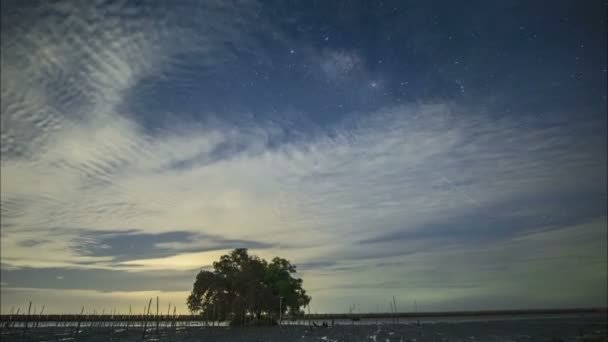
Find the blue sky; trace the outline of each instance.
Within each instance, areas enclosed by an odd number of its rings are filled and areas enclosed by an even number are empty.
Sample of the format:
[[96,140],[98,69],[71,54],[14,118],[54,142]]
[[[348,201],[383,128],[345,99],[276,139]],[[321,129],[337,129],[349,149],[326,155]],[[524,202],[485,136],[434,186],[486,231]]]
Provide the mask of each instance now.
[[361,311],[387,310],[393,295],[405,311],[416,301],[421,310],[445,310],[601,306],[607,299],[607,137],[606,4],[600,1],[557,1],[550,3],[523,1],[418,2],[384,1],[321,2],[191,1],[171,2],[102,1],[2,2],[1,53],[1,312],[34,301],[53,313],[107,307],[124,311],[157,295],[182,311],[196,272],[232,248],[245,247],[262,257],[283,256],[296,263],[312,300],[311,311],[344,312],[353,304]]

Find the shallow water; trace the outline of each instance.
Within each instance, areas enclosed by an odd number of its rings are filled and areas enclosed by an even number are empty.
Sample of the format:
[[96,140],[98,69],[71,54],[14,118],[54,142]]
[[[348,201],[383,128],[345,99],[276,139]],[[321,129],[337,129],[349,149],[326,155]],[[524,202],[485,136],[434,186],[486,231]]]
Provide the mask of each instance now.
[[[397,324],[367,320],[359,322],[334,322],[335,326],[326,328],[294,325],[278,327],[245,327],[239,328],[190,326],[160,327],[157,335],[156,324],[148,325],[145,341],[307,341],[414,341],[418,342],[431,341],[548,341],[558,337],[563,341],[585,341],[585,338],[607,336],[607,316],[599,315],[570,315],[558,317],[471,317],[467,319],[447,319],[421,320],[420,325],[411,321],[403,322]],[[76,335],[74,327],[42,327],[28,330],[24,336],[22,328],[4,329],[1,341],[141,341],[144,333],[141,327],[131,327],[127,330],[124,326],[119,328],[101,327],[84,327]],[[590,341],[603,341],[599,339]]]

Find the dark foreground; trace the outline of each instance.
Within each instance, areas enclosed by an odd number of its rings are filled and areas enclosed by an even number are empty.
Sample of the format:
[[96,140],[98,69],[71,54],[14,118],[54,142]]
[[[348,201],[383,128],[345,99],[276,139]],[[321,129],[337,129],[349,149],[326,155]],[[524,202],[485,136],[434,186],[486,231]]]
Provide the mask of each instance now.
[[[149,327],[144,340],[149,341],[279,341],[410,341],[422,342],[427,341],[603,341],[607,341],[607,317],[603,315],[579,315],[581,316],[537,318],[509,318],[491,319],[479,318],[438,321],[424,321],[419,325],[413,321],[403,322],[399,324],[388,322],[363,321],[353,324],[342,322],[338,325],[327,327],[296,326],[231,328],[225,327],[187,327],[181,326],[160,328],[157,333],[155,326]],[[3,329],[1,341],[142,341],[143,329],[136,327],[126,330],[122,328],[81,328],[77,335],[75,327],[41,327],[27,330],[24,336],[23,330],[16,327],[9,331]]]

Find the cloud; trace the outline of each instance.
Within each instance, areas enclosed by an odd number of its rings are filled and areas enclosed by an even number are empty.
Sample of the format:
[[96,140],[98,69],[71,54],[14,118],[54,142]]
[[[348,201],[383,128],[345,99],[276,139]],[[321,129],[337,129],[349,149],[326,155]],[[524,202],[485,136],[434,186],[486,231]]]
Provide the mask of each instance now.
[[[350,270],[337,267],[309,271],[304,278],[308,280],[308,289],[315,294],[314,301],[316,308],[329,310],[338,303],[356,303],[363,310],[375,311],[376,304],[382,305],[395,294],[400,302],[413,303],[415,299],[424,310],[434,310],[481,309],[490,307],[519,308],[578,306],[598,306],[608,298],[604,287],[607,277],[605,256],[607,223],[605,215],[579,224],[528,234],[517,238],[484,243],[472,248],[430,248],[407,255],[395,254],[377,259],[362,259],[344,265],[358,265]],[[399,249],[403,242],[378,246],[384,249]]]
[[160,258],[188,252],[201,252],[237,248],[253,248],[257,249],[270,248],[270,244],[254,241],[225,239],[219,236],[201,234],[185,231],[176,231],[154,234],[145,233],[132,230],[114,232],[90,231],[85,230],[73,243],[75,250],[79,255],[101,257],[113,257],[115,261],[124,261],[128,260]]
[[[330,249],[332,240],[348,243],[396,231],[421,229],[442,217],[447,222],[459,216],[471,221],[490,215],[489,223],[501,219],[500,206],[537,197],[532,203],[546,215],[559,215],[559,203],[574,191],[595,193],[592,202],[602,198],[601,188],[605,183],[601,156],[583,142],[570,139],[566,127],[521,128],[510,122],[497,123],[480,115],[460,113],[446,105],[404,106],[377,113],[362,121],[345,123],[334,137],[320,137],[312,141],[285,144],[276,149],[264,149],[266,127],[255,128],[260,134],[237,133],[238,127],[183,131],[153,138],[138,130],[136,123],[125,119],[89,123],[59,137],[40,154],[30,159],[9,159],[2,163],[2,199],[8,214],[3,223],[13,225],[3,229],[4,257],[10,258],[20,249],[19,245],[34,238],[52,240],[40,235],[54,236],[53,240],[77,241],[83,230],[107,231],[122,227],[144,227],[147,234],[169,234],[177,229],[185,234],[223,234],[225,240],[257,240],[270,244],[325,245]],[[246,144],[247,148],[221,159],[181,168],[166,167],[173,160],[202,159],[216,148],[221,140]],[[72,245],[65,254],[66,261],[82,254]],[[540,205],[546,196],[553,198],[549,205]],[[532,153],[522,153],[528,146],[536,146]],[[496,227],[487,227],[488,234],[497,233]],[[51,232],[47,227],[65,227]],[[523,205],[507,209],[524,210]],[[558,181],[561,188],[552,187]]]
[[114,269],[110,270],[98,269],[54,268],[24,268],[9,270],[4,269],[0,271],[2,276],[11,287],[18,288],[54,289],[67,290],[93,290],[102,292],[123,291],[180,291],[187,290],[191,285],[196,274],[200,268],[195,266],[195,268],[184,270],[166,269],[162,272],[152,271],[146,271],[132,272]]
[[[109,200],[92,195],[90,203],[79,202],[82,192],[101,191],[107,196],[121,198],[121,194],[134,199],[116,180],[127,173],[158,168],[205,152],[205,146],[216,144],[212,134],[189,141],[178,139],[179,133],[175,132],[158,146],[156,164],[139,164],[150,160],[141,155],[153,138],[142,133],[143,128],[133,121],[128,111],[132,95],[145,80],[162,78],[162,74],[168,70],[179,72],[179,60],[189,56],[198,58],[198,64],[217,69],[233,53],[223,48],[226,41],[241,42],[240,49],[249,50],[256,40],[247,38],[247,32],[239,28],[254,18],[255,2],[242,2],[237,8],[223,2],[178,6],[169,13],[156,6],[148,7],[144,16],[141,9],[125,4],[101,8],[83,6],[70,2],[58,2],[39,7],[17,6],[6,8],[12,15],[6,17],[13,25],[3,26],[2,35],[2,197],[0,202],[2,210],[3,246],[15,243],[19,252],[14,251],[2,256],[9,261],[16,259],[28,264],[27,248],[35,246],[54,255],[40,262],[58,266],[64,261],[82,263],[104,259],[79,257],[70,243],[84,231],[98,225],[108,231],[106,219],[112,216],[124,218],[151,214],[154,210],[154,197],[143,200],[153,205],[148,208],[139,208],[130,200]],[[184,11],[204,14],[204,23],[186,23],[182,15]],[[83,226],[74,225],[76,216],[87,221]],[[38,239],[41,231],[55,240]],[[48,229],[51,222],[62,229]],[[232,19],[227,22],[224,17],[229,11]],[[21,222],[16,227],[12,222],[12,217]],[[157,205],[163,206],[165,202],[156,200]],[[172,158],[174,151],[181,152]],[[17,17],[22,21],[12,22]]]
[[[57,2],[51,17],[38,21],[26,20],[2,33],[1,225],[2,271],[14,277],[10,285],[31,288],[39,281],[73,288],[125,291],[125,287],[100,282],[101,277],[153,289],[165,283],[145,272],[174,270],[185,273],[204,267],[231,248],[245,246],[266,259],[278,254],[299,264],[311,289],[329,289],[360,281],[362,269],[367,279],[382,279],[382,284],[415,290],[418,297],[436,301],[474,296],[473,284],[485,284],[483,296],[502,291],[505,285],[498,281],[466,279],[468,264],[479,273],[509,266],[510,254],[500,252],[503,247],[521,256],[540,247],[526,239],[541,233],[548,255],[529,254],[557,273],[547,280],[565,275],[556,265],[566,261],[571,272],[580,264],[588,265],[577,274],[585,280],[579,289],[571,282],[560,289],[589,290],[589,298],[606,298],[598,288],[606,283],[606,273],[599,270],[606,254],[591,240],[577,240],[568,248],[594,246],[585,257],[596,261],[592,265],[557,251],[564,241],[552,238],[567,228],[596,219],[590,234],[597,237],[606,223],[606,133],[595,128],[605,121],[564,122],[561,113],[543,117],[500,117],[479,106],[442,102],[391,106],[367,113],[354,113],[329,129],[303,133],[288,122],[244,120],[245,125],[222,119],[224,115],[247,117],[251,113],[180,113],[162,124],[136,110],[137,98],[149,93],[148,82],[184,75],[184,59],[201,57],[201,68],[194,75],[217,72],[240,53],[255,53],[257,41],[246,33],[257,13],[255,3],[237,8],[224,2],[181,8],[169,15],[154,6],[149,17],[135,8],[119,6],[102,19],[100,12]],[[328,51],[319,60],[321,72],[332,78],[357,74],[362,60],[353,52]],[[475,263],[475,251],[487,245],[496,248],[481,257],[493,256],[493,263]],[[439,296],[425,289],[439,282],[451,289]],[[183,11],[194,11],[197,23],[180,23]],[[288,125],[298,139],[288,139],[280,132]],[[522,293],[529,280],[514,280],[516,290]],[[519,270],[529,277],[534,271],[520,265]],[[190,286],[185,277],[174,285]],[[78,274],[83,275],[79,282],[67,281]],[[97,292],[78,293],[103,298]],[[125,13],[132,13],[134,20],[124,20]],[[568,230],[567,238],[577,237],[573,230]],[[400,277],[418,279],[399,283]]]
[[[584,222],[593,217],[602,216],[605,212],[599,197],[586,198],[580,194],[569,194],[560,198],[559,201],[547,200],[544,195],[533,194],[531,198],[521,199],[515,202],[509,201],[492,206],[484,206],[476,210],[478,203],[469,211],[460,216],[454,216],[447,219],[440,217],[437,221],[431,220],[414,228],[408,227],[375,237],[359,241],[362,245],[388,242],[401,243],[412,241],[420,242],[425,241],[445,247],[466,244],[471,245],[509,239],[533,232],[556,229],[572,224]],[[566,211],[559,211],[560,206],[567,206],[572,210]],[[534,207],[533,211],[525,210],[530,207]]]

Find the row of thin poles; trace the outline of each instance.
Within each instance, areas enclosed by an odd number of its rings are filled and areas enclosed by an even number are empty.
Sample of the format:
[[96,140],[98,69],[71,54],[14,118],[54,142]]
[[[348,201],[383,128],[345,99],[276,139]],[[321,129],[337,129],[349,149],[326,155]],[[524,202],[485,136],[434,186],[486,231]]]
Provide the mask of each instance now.
[[[18,306],[16,313],[13,306],[8,315],[0,315],[0,329],[13,329],[17,326],[25,326],[34,328],[41,327],[48,327],[54,322],[56,326],[65,325],[72,325],[80,323],[84,326],[93,327],[106,327],[114,324],[118,322],[126,322],[125,328],[131,325],[131,322],[141,322],[141,326],[148,324],[150,315],[156,319],[151,324],[155,323],[160,326],[161,320],[166,327],[174,321],[185,322],[201,322],[206,325],[213,324],[218,321],[215,313],[212,315],[181,315],[176,313],[176,307],[173,305],[173,313],[171,313],[171,303],[169,303],[166,315],[160,313],[159,299],[157,296],[156,311],[156,315],[151,315],[152,307],[152,297],[148,304],[144,306],[141,314],[133,314],[132,306],[129,307],[129,312],[127,315],[118,313],[114,310],[107,314],[105,308],[100,313],[93,309],[92,313],[84,313],[84,305],[81,309],[80,314],[50,314],[44,315],[45,305],[38,314],[35,306],[32,314],[32,302],[30,302],[27,314],[20,314],[20,309]],[[288,316],[289,321],[294,317]]]
[[[150,313],[153,299],[150,298],[148,305],[144,307],[141,315],[133,315],[131,306],[129,306],[129,315],[123,315],[117,314],[115,308],[110,315],[105,315],[105,308],[99,316],[94,309],[92,314],[84,314],[84,305],[79,315],[59,315],[58,320],[56,315],[51,315],[43,316],[45,304],[38,314],[35,305],[32,315],[32,301],[29,302],[27,315],[23,314],[19,316],[20,308],[15,312],[13,306],[7,318],[4,322],[0,322],[0,329],[10,331],[15,329],[17,323],[22,323],[18,325],[23,327],[23,335],[25,335],[30,327],[30,322],[32,328],[38,328],[41,322],[50,322],[55,321],[55,328],[63,324],[66,328],[69,322],[76,323],[75,336],[79,333],[81,325],[93,328],[115,327],[129,329],[139,325],[143,327],[142,338],[145,338],[148,331],[148,323],[152,324],[150,317]],[[156,300],[156,313],[155,318],[156,334],[159,335],[160,323],[161,319],[164,323],[164,327],[175,327],[177,321],[184,321],[188,322],[195,321],[199,321],[204,317],[188,315],[184,316],[176,314],[176,306],[173,307],[173,313],[171,316],[171,303],[169,303],[166,316],[161,314],[160,315],[159,298],[157,295]],[[395,296],[390,303],[394,323],[398,323],[398,313]],[[311,322],[310,307],[308,307],[308,326]],[[204,324],[209,324],[209,320],[203,320]],[[352,308],[349,315],[352,316]],[[50,326],[48,323],[44,326]],[[213,324],[216,322],[212,320]]]
[[[142,328],[142,341],[148,333],[148,323],[152,324],[151,310],[152,298],[150,298],[148,305],[144,307],[144,312],[140,315],[133,315],[131,305],[129,308],[129,316],[117,314],[115,309],[111,314],[105,316],[105,308],[99,316],[94,309],[92,314],[84,314],[84,305],[79,315],[51,315],[43,316],[45,306],[44,304],[39,314],[35,306],[32,314],[32,301],[29,302],[27,315],[23,314],[20,315],[20,307],[15,312],[12,306],[8,316],[1,316],[7,319],[0,322],[0,331],[10,333],[19,332],[19,327],[24,329],[20,332],[24,338],[27,333],[28,329],[42,327],[39,323],[44,322],[43,326],[52,328],[61,327],[66,328],[71,330],[70,335],[76,337],[81,331],[81,327],[98,328],[117,328],[123,328],[128,331],[130,328],[134,329],[138,324]],[[156,314],[154,318],[156,325],[156,335],[160,335],[161,317],[165,328],[172,327],[174,330],[177,326],[177,322],[181,322],[190,325],[190,320],[180,320],[181,315],[177,315],[175,305],[173,308],[173,313],[171,316],[171,303],[169,303],[166,316],[159,313],[159,299],[157,296],[156,301]],[[56,323],[54,325],[48,324],[52,322]]]

